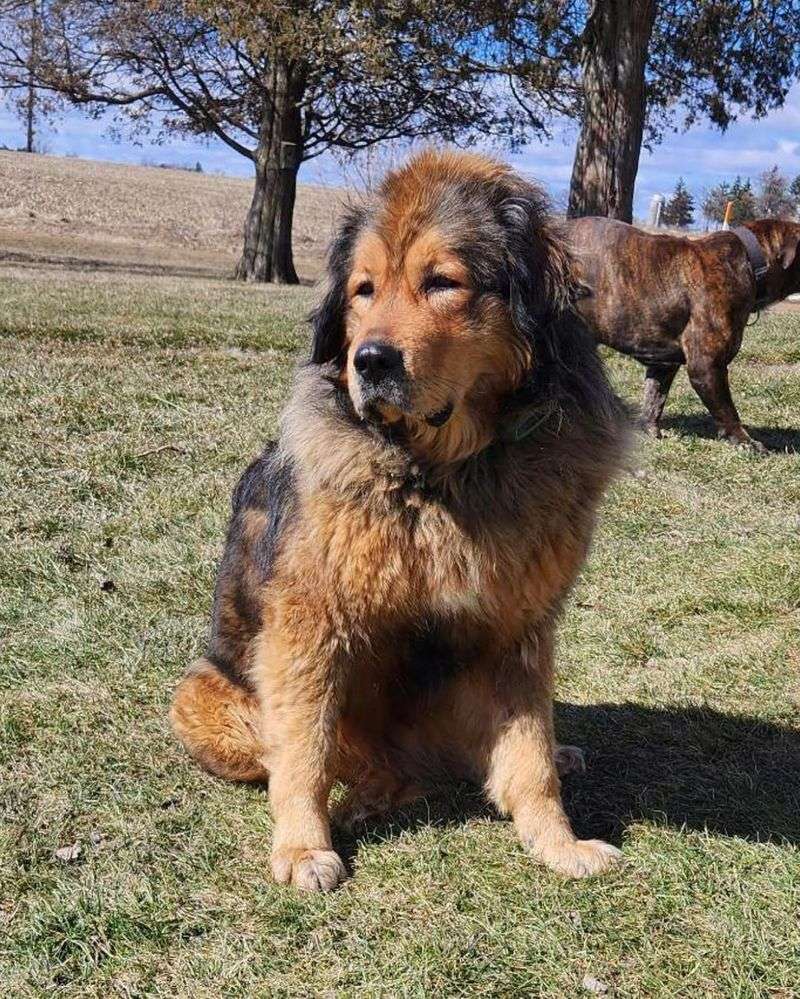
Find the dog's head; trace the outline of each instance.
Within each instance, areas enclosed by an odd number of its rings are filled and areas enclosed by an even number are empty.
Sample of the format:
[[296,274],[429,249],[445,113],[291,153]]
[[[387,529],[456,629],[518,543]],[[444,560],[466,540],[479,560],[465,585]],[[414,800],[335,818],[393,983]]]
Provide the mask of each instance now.
[[800,292],[800,223],[785,219],[773,218],[764,218],[745,224],[755,234],[766,255],[769,268],[766,281],[768,297],[773,301],[778,301],[794,293]]
[[568,259],[553,231],[542,192],[503,165],[480,156],[428,150],[385,178],[374,207],[351,211],[344,220],[329,256],[329,290],[314,316],[313,363],[333,362],[358,416],[365,421],[402,426],[414,450],[432,461],[455,461],[483,448],[490,440],[503,404],[528,381],[534,368],[550,363],[556,346],[549,330],[553,320],[567,306],[571,292]]

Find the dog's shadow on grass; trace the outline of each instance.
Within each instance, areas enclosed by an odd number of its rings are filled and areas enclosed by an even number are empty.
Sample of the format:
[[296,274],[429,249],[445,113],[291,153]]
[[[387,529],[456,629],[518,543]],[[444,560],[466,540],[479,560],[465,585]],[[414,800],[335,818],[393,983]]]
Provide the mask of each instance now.
[[[800,429],[781,427],[758,427],[745,422],[745,427],[752,437],[765,446],[770,452],[783,453],[800,453]],[[716,440],[717,436],[716,426],[710,416],[699,415],[677,415],[663,417],[662,426],[666,431],[671,429],[683,435]]]
[[[586,752],[587,773],[568,776],[563,782],[564,803],[578,837],[603,838],[619,845],[628,824],[643,821],[753,840],[800,843],[800,730],[769,723],[753,717],[724,714],[707,707],[650,708],[634,704],[558,705],[556,709],[556,729],[559,742],[580,745]],[[400,812],[356,829],[352,834],[337,833],[337,846],[350,862],[362,843],[390,839],[402,831],[428,825],[452,825],[495,814],[478,789],[460,784]]]

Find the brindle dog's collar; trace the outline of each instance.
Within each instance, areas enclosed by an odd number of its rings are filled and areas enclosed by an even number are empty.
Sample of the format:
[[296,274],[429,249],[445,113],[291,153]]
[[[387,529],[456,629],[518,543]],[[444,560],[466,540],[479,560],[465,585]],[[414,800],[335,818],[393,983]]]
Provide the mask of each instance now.
[[745,249],[755,282],[755,293],[756,297],[755,309],[765,305],[769,300],[766,279],[769,267],[764,252],[755,234],[748,228],[744,226],[737,226],[730,230],[739,238]]

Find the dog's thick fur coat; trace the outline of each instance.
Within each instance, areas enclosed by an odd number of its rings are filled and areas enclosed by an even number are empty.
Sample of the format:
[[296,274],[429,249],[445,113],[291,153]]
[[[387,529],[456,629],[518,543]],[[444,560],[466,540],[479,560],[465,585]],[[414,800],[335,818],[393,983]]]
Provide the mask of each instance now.
[[[407,801],[451,777],[478,780],[499,810],[512,816],[523,842],[538,860],[569,876],[597,873],[612,864],[619,852],[600,841],[577,841],[561,806],[558,768],[576,763],[576,755],[555,746],[552,719],[554,625],[586,554],[599,501],[624,452],[627,418],[606,381],[590,337],[570,308],[569,265],[538,190],[495,162],[464,154],[428,152],[387,178],[374,208],[350,213],[331,251],[329,291],[314,317],[313,360],[299,372],[277,442],[252,463],[235,489],[231,524],[217,583],[210,649],[180,683],[172,710],[173,727],[191,754],[212,773],[240,781],[268,780],[274,816],[273,873],[278,880],[309,889],[332,889],[345,874],[331,841],[327,801],[334,780],[349,785],[340,818],[353,820]],[[359,347],[376,341],[396,348],[405,368],[391,388],[371,389],[353,362]]]

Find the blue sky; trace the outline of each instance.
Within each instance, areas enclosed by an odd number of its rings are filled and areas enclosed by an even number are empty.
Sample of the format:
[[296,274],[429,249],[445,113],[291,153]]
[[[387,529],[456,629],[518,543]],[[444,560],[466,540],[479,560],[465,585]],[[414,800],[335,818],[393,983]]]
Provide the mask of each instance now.
[[[704,191],[720,180],[740,174],[756,178],[758,174],[776,164],[790,177],[800,174],[800,83],[790,91],[784,106],[760,121],[740,120],[723,133],[701,125],[685,133],[671,134],[650,153],[643,149],[635,196],[635,210],[638,217],[644,217],[652,194],[670,192],[680,174],[699,201]],[[163,162],[192,165],[199,160],[205,170],[246,177],[251,175],[251,164],[219,142],[178,141],[162,146],[138,146],[126,141],[118,142],[109,137],[106,125],[72,111],[44,136],[48,152],[130,163]],[[549,143],[534,142],[510,160],[520,169],[539,180],[549,191],[558,205],[566,199],[576,134],[572,127],[557,130]],[[337,183],[340,179],[338,167],[330,157],[322,157],[303,165],[300,179],[310,183]],[[17,146],[24,140],[21,126],[6,112],[0,109],[0,145]]]

